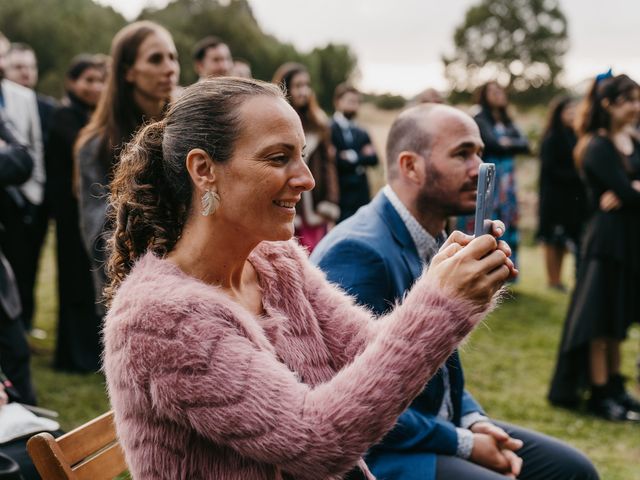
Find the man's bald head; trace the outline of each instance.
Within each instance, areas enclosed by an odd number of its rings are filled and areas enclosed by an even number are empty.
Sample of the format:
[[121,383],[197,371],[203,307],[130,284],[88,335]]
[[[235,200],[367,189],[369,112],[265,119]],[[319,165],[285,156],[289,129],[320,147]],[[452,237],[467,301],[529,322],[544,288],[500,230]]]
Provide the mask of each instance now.
[[434,136],[438,135],[443,126],[448,125],[454,126],[451,123],[475,124],[471,117],[458,109],[443,104],[421,104],[403,111],[394,121],[388,134],[386,151],[387,165],[387,180],[391,181],[398,177],[398,157],[404,151],[414,152],[428,158]]

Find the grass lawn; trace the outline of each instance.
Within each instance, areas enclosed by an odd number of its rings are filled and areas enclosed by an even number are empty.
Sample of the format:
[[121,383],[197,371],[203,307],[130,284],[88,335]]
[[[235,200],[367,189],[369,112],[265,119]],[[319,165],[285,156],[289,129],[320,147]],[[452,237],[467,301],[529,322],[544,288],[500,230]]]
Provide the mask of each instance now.
[[[568,299],[566,295],[550,292],[545,288],[541,253],[537,247],[527,247],[521,254],[522,278],[514,290],[514,297],[506,301],[472,336],[462,349],[468,387],[491,416],[557,436],[586,452],[593,460],[601,473],[603,480],[640,480],[640,426],[634,425],[616,424],[550,407],[545,401],[545,397]],[[41,405],[60,411],[63,428],[69,429],[107,410],[108,406],[102,375],[74,375],[57,373],[50,368],[55,332],[54,327],[56,304],[54,293],[55,281],[55,269],[52,244],[53,235],[49,235],[38,283],[38,307],[36,324],[50,333],[46,340],[33,342],[40,352],[33,357],[34,375]],[[640,341],[640,330],[636,327],[632,332],[632,339],[625,344],[624,372],[632,376]],[[567,264],[566,275],[569,281],[571,266]]]

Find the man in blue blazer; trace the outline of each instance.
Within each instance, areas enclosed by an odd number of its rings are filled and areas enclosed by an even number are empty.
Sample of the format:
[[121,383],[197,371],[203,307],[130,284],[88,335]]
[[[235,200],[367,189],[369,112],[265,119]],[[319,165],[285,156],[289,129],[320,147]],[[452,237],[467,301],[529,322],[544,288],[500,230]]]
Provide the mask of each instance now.
[[[444,229],[448,216],[472,213],[475,208],[477,177],[483,145],[477,126],[469,116],[451,107],[431,105],[419,105],[402,113],[392,125],[387,142],[387,186],[367,205],[332,230],[314,250],[311,260],[323,269],[331,281],[340,285],[360,303],[368,306],[377,314],[383,314],[408,291],[445,239]],[[572,448],[552,438],[514,426],[490,420],[481,407],[465,389],[462,367],[456,351],[399,419],[396,428],[368,453],[367,462],[375,475],[384,480],[496,479],[517,476],[521,479],[598,479],[597,473],[587,458]]]

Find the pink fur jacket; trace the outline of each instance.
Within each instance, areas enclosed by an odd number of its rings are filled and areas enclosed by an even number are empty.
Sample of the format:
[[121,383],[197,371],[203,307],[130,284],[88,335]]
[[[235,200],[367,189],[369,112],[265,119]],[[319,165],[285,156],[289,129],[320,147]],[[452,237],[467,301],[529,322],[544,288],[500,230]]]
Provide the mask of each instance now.
[[104,365],[118,433],[134,480],[161,479],[265,480],[270,479],[339,479],[358,463],[372,479],[360,457],[394,425],[396,419],[484,313],[461,301],[455,301],[420,281],[392,313],[375,321],[371,314],[327,281],[322,273],[309,263],[303,250],[292,242],[262,242],[248,258],[259,275],[265,314],[257,318],[218,289],[186,275],[170,262],[148,254],[141,258],[121,285],[106,319]]

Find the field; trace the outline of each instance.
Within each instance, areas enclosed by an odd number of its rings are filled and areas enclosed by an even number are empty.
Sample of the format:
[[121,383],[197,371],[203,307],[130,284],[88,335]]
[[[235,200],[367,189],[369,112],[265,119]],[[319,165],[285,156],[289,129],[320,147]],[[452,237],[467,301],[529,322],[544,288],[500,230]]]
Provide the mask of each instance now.
[[[549,291],[546,287],[540,248],[528,240],[521,252],[522,276],[507,300],[471,337],[461,349],[468,387],[491,416],[560,437],[585,452],[595,462],[603,480],[640,480],[640,429],[638,425],[610,423],[584,415],[550,407],[545,398],[569,296]],[[49,235],[41,266],[37,292],[38,302],[36,325],[50,333],[44,341],[31,341],[36,351],[33,358],[34,375],[41,405],[60,411],[63,428],[69,429],[109,409],[101,374],[87,375],[73,375],[54,372],[50,367],[55,335],[56,302],[55,297],[55,271],[53,235]],[[537,164],[535,159],[525,159],[518,165],[525,236],[529,238],[535,225],[535,187],[537,180]],[[395,112],[376,111],[367,107],[363,113],[363,122],[369,128],[379,152],[383,151],[384,137]],[[631,330],[631,339],[624,344],[624,374],[635,375],[634,361],[640,352],[640,328]],[[383,183],[382,174],[379,169],[371,174],[371,182],[375,192]],[[572,265],[567,264],[564,271],[566,283],[571,284]],[[536,120],[526,119],[533,125]]]

